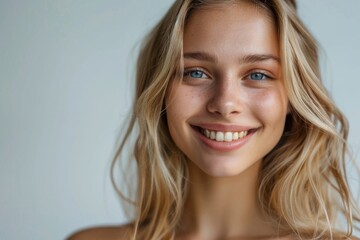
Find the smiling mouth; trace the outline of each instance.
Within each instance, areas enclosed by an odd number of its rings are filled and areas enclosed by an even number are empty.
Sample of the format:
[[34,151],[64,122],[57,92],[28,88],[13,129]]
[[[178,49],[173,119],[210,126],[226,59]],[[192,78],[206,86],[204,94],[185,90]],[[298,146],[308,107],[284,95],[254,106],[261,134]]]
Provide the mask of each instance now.
[[242,131],[219,131],[197,127],[194,126],[202,135],[211,140],[218,142],[230,142],[239,140],[243,138],[244,138],[250,134],[255,132],[258,129],[250,129]]

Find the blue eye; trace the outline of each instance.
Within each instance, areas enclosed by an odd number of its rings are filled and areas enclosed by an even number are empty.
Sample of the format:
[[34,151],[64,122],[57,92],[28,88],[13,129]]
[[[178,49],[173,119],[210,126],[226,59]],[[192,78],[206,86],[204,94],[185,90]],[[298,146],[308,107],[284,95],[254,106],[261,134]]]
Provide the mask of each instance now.
[[189,76],[193,78],[208,78],[208,77],[203,71],[199,70],[188,70],[190,71],[185,71],[184,76]]
[[257,81],[266,79],[270,78],[268,76],[260,72],[256,72],[249,74],[249,78],[252,80],[256,80]]

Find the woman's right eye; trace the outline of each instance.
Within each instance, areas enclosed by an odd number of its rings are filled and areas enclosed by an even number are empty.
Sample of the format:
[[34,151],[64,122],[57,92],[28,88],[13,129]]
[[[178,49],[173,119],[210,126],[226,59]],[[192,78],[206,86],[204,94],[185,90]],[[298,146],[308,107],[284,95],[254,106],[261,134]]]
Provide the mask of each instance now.
[[197,69],[193,70],[186,70],[184,73],[184,77],[199,78],[209,78],[209,76],[202,71]]

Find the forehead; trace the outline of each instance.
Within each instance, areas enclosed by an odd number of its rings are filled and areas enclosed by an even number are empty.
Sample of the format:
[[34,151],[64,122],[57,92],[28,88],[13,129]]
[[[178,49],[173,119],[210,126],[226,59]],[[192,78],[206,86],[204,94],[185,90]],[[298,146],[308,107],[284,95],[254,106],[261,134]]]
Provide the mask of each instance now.
[[[198,6],[190,11],[186,19],[185,30],[190,24],[192,25],[196,22],[198,24],[204,24],[204,25],[210,21],[212,24],[216,22],[220,23],[225,22],[229,23],[229,21],[234,22],[240,22],[245,20],[246,18],[250,20],[254,23],[264,20],[270,23],[275,25],[274,17],[271,11],[263,6],[249,1],[243,0],[229,3],[225,1],[219,1],[219,3],[213,3],[211,4]],[[197,20],[195,21],[194,18]]]
[[231,4],[218,4],[214,6],[209,6],[193,9],[187,19],[184,34],[184,51],[189,51],[203,49],[209,50],[215,47],[219,49],[232,51],[235,49],[245,51],[270,51],[269,54],[278,54],[278,40],[275,22],[269,11],[252,3],[245,1]]
[[[210,1],[208,2],[205,0],[204,3],[198,5],[192,6],[191,10],[188,12],[187,16],[187,20],[191,19],[192,16],[194,12],[202,12],[200,11],[206,12],[210,10],[224,10],[228,8],[238,8],[246,10],[246,11],[253,10],[258,13],[263,14],[269,18],[269,20],[273,20],[274,18],[274,14],[270,7],[260,2],[248,0],[241,0],[231,1],[227,0],[217,1]],[[241,14],[240,11],[239,14]]]

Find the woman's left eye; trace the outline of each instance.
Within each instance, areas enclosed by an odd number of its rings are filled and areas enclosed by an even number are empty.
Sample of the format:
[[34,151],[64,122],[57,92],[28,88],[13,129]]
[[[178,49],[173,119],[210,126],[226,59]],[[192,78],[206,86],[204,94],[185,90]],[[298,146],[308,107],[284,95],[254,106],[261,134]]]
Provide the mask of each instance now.
[[252,72],[254,73],[250,73],[248,76],[249,79],[252,80],[258,81],[261,80],[271,79],[272,78],[267,75],[263,73],[259,72]]

